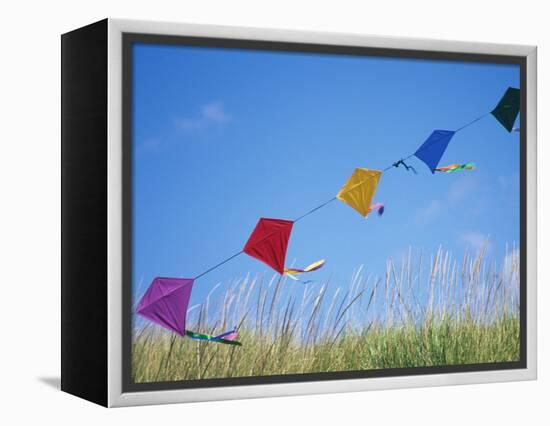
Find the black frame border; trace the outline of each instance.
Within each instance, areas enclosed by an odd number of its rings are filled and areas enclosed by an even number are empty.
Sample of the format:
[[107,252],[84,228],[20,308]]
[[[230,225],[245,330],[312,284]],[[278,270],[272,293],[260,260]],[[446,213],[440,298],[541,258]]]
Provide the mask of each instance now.
[[61,145],[61,336],[61,390],[104,406],[108,406],[108,255],[107,251],[108,235],[107,223],[108,189],[107,165],[108,161],[108,20],[105,19],[61,35],[61,56]]
[[[122,392],[153,391],[289,383],[425,375],[519,369],[527,369],[527,144],[526,128],[527,118],[527,58],[523,56],[481,54],[339,45],[202,37],[146,34],[142,33],[122,33],[122,113],[123,119],[122,202],[122,316]],[[132,320],[131,316],[132,250],[132,105],[133,62],[132,50],[134,43],[191,46],[282,52],[382,57],[464,62],[472,62],[519,65],[521,98],[520,113],[521,128],[520,133],[520,360],[512,362],[435,366],[334,372],[329,372],[191,380],[135,383],[132,378]]]

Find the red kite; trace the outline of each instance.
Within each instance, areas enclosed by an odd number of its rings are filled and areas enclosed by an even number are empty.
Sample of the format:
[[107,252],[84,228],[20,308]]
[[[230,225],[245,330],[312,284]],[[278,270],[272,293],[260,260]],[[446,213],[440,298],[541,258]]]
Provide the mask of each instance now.
[[314,271],[320,268],[325,264],[324,260],[318,261],[303,269],[291,268],[285,268],[285,262],[288,243],[294,222],[290,220],[260,218],[256,226],[244,247],[243,252],[263,262],[272,268],[280,274],[296,275]]
[[261,218],[260,219],[248,240],[243,250],[247,254],[263,262],[281,274],[283,274],[287,248],[290,235],[294,222],[289,220]]

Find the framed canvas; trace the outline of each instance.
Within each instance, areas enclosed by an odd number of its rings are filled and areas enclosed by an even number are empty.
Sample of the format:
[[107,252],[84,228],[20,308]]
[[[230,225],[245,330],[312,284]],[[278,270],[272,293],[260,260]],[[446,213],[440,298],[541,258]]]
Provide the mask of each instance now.
[[62,390],[106,406],[134,405],[536,379],[536,47],[106,19],[62,35]]

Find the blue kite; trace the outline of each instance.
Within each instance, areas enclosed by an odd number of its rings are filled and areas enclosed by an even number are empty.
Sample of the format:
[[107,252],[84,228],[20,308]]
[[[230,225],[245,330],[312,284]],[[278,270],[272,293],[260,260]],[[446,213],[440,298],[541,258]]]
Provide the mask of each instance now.
[[433,175],[451,139],[454,135],[456,131],[442,130],[435,130],[419,148],[414,154],[419,159],[427,165]]

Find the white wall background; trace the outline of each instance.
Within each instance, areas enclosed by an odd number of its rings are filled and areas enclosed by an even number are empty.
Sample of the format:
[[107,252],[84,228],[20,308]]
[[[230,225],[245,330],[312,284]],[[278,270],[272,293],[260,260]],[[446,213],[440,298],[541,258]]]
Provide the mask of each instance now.
[[[547,360],[550,338],[546,325],[550,318],[548,260],[548,225],[545,220],[549,211],[546,185],[550,185],[549,150],[546,144],[548,112],[547,106],[550,36],[548,14],[541,0],[464,0],[452,2],[439,0],[350,1],[246,0],[162,0],[28,1],[6,2],[0,4],[0,217],[0,422],[7,425],[47,423],[89,425],[131,424],[135,425],[194,424],[253,425],[308,424],[356,425],[419,424],[432,425],[549,424],[550,364]],[[60,34],[105,17],[109,17],[374,34],[539,45],[539,381],[532,382],[375,392],[106,410],[58,391],[54,387],[59,380],[60,310]]]

